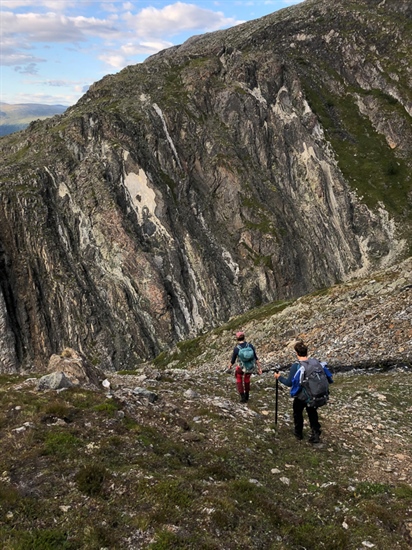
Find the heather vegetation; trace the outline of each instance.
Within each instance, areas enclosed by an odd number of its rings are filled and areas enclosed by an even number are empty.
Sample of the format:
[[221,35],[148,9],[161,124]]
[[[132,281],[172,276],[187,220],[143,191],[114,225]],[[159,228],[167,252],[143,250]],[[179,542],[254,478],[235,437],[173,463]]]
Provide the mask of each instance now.
[[287,391],[280,390],[278,401],[278,425],[274,424],[275,384],[271,371],[253,379],[250,406],[238,404],[232,377],[224,373],[200,374],[194,369],[161,369],[144,384],[159,397],[153,404],[130,391],[141,380],[144,370],[111,376],[112,395],[85,389],[39,392],[34,389],[34,380],[23,376],[2,376],[0,390],[0,418],[1,440],[0,537],[3,549],[172,549],[236,549],[242,548],[306,549],[410,548],[412,511],[410,412],[412,408],[410,369],[400,367],[386,372],[336,373],[330,405],[321,410],[323,434],[320,446],[296,441],[292,433],[291,406]]

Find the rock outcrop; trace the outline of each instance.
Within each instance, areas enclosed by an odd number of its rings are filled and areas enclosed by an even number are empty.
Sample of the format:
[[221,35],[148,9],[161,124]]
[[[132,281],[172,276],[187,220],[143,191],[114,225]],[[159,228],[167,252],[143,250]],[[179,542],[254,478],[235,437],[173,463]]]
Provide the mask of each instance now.
[[67,346],[77,349],[107,370],[131,367],[248,309],[273,300],[293,298],[394,263],[408,252],[411,216],[411,50],[409,2],[309,0],[301,4],[229,30],[196,37],[96,83],[79,102],[61,116],[31,124],[27,130],[0,140],[0,328],[0,371],[43,366],[50,355]]
[[37,389],[41,390],[48,389],[59,389],[73,387],[86,387],[94,389],[102,389],[102,384],[105,379],[104,373],[98,368],[90,364],[87,359],[75,350],[66,347],[60,355],[54,354],[50,357],[47,369],[48,374],[40,378],[37,385]]

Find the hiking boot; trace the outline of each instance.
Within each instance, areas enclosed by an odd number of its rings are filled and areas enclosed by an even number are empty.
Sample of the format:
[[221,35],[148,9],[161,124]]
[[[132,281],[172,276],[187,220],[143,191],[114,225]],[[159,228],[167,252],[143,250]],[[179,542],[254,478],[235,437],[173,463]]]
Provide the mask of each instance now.
[[248,402],[249,398],[249,392],[245,392],[245,402]]
[[302,440],[303,438],[303,437],[302,433],[295,431],[294,430],[294,435],[297,440]]
[[317,431],[313,431],[310,437],[309,438],[309,442],[314,443],[319,443],[320,441],[321,430]]
[[246,401],[245,393],[240,393],[240,401],[241,403],[245,403],[247,400]]

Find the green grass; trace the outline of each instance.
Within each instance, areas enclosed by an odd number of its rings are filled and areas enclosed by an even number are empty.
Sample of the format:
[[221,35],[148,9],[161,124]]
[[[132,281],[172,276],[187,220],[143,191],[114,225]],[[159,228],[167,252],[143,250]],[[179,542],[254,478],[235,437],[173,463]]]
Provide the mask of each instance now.
[[376,132],[368,118],[362,115],[354,104],[354,94],[371,95],[379,102],[380,110],[390,119],[396,120],[396,116],[403,117],[407,116],[396,100],[379,90],[367,91],[349,88],[342,94],[333,94],[325,85],[321,86],[308,79],[305,85],[305,91],[312,110],[317,114],[336,153],[339,167],[345,178],[369,207],[374,209],[381,201],[392,215],[412,222],[412,209],[407,207],[409,202],[408,195],[411,189],[411,180],[406,161],[398,156],[389,146],[383,136]]
[[60,550],[71,550],[75,548],[67,539],[67,533],[55,529],[53,530],[35,530],[31,533],[24,532],[20,534],[18,542],[9,546],[7,540],[4,543],[3,549],[24,550],[56,550],[57,548]]
[[[404,481],[390,482],[368,476],[372,468],[361,469],[370,461],[369,438],[357,445],[358,438],[350,438],[353,448],[344,447],[338,426],[331,425],[327,409],[321,412],[327,444],[317,449],[305,442],[297,443],[289,426],[282,421],[284,412],[291,413],[291,403],[283,392],[280,397],[280,422],[277,429],[259,413],[264,408],[273,407],[274,378],[254,379],[250,408],[257,416],[244,416],[241,407],[228,414],[206,400],[186,402],[179,396],[193,382],[163,380],[160,390],[174,388],[174,393],[152,405],[126,406],[125,402],[108,400],[103,393],[80,390],[49,394],[15,389],[21,378],[3,376],[0,388],[2,397],[0,407],[2,445],[0,449],[0,538],[6,550],[39,548],[96,549],[125,547],[124,538],[138,536],[140,548],[231,549],[337,549],[357,550],[366,539],[372,541],[378,550],[386,548],[410,548],[402,527],[412,508],[412,487]],[[384,424],[412,405],[408,384],[391,384],[391,372],[367,378],[373,389],[358,394],[367,410],[375,408]],[[359,387],[356,377],[339,377],[332,388],[337,410]],[[230,394],[224,384],[213,386],[213,394],[231,400],[235,397],[234,382],[230,380]],[[13,432],[25,419],[26,409],[34,426],[23,433]],[[71,418],[67,424],[50,424],[41,420],[53,416]],[[381,409],[372,392],[385,393],[387,406]],[[15,413],[18,394],[22,397],[22,408]],[[198,438],[184,439],[185,434],[199,434]],[[200,425],[191,420],[200,417]]]
[[77,437],[69,432],[59,432],[55,433],[47,433],[44,441],[43,450],[43,454],[48,455],[53,455],[58,457],[61,459],[74,458],[78,454],[79,448],[82,444],[81,440]]

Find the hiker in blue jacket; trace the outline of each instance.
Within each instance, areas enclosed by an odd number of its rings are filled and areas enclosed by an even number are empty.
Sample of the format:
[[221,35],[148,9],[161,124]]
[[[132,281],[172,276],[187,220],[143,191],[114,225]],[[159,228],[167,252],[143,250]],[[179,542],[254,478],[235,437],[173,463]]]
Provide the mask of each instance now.
[[[318,412],[316,407],[310,407],[306,405],[306,401],[302,397],[302,389],[301,382],[304,371],[304,367],[300,362],[309,361],[308,352],[308,347],[301,341],[296,343],[294,347],[298,361],[292,364],[287,378],[283,376],[279,373],[275,372],[274,377],[286,386],[291,388],[290,395],[294,397],[293,404],[294,432],[295,437],[299,440],[303,440],[303,427],[304,423],[303,414],[304,409],[306,409],[308,416],[311,429],[311,435],[308,440],[312,443],[319,443],[321,432],[321,425],[318,418]],[[333,383],[332,374],[326,366],[322,365],[328,380],[329,384]]]
[[[250,383],[251,375],[253,371],[249,372],[242,368],[241,361],[238,362],[241,363],[236,366],[235,373],[237,389],[240,396],[240,402],[245,403],[249,401]],[[254,364],[256,364],[258,368],[258,374],[262,373],[260,362],[258,358],[253,344],[246,342],[244,331],[238,331],[236,335],[237,344],[234,348],[231,359],[227,369],[231,370],[232,366],[238,361],[239,350],[248,346],[253,350],[254,356]]]

